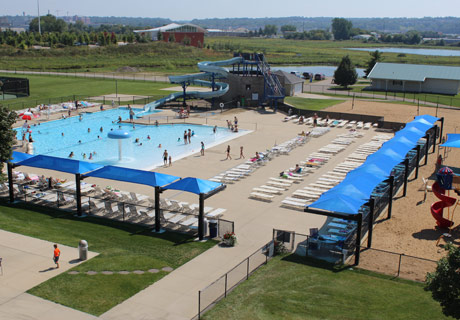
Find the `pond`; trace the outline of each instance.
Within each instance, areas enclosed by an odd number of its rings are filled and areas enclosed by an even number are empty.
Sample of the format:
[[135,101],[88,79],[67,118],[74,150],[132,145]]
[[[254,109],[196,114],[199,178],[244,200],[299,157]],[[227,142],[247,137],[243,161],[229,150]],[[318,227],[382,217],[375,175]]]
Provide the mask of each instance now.
[[347,48],[348,50],[361,51],[365,51],[372,52],[377,50],[381,52],[397,53],[412,54],[420,55],[439,56],[460,56],[460,50],[435,49],[424,49],[402,48],[395,48],[388,47],[384,48]]
[[[309,72],[314,74],[318,73],[323,74],[328,77],[333,77],[334,73],[337,68],[336,66],[272,66],[272,69],[276,71],[277,70],[281,70],[287,72],[291,72],[295,71],[300,73]],[[364,69],[358,68],[356,68],[359,77],[363,77],[365,75],[364,73]]]

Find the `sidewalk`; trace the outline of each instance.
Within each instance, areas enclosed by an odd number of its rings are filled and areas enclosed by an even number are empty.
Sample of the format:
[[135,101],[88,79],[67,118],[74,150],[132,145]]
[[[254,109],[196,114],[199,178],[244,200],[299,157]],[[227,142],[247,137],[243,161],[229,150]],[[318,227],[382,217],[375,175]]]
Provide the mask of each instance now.
[[[69,270],[80,263],[78,249],[66,246],[58,245],[61,251],[60,268],[56,269],[52,259],[53,253],[53,243],[6,231],[0,230],[0,255],[2,259],[3,273],[0,277],[0,319],[26,319],[39,320],[62,319],[70,320],[75,319],[96,319],[94,316],[30,295],[26,291],[49,279]],[[88,252],[88,259],[95,257],[98,253]]]

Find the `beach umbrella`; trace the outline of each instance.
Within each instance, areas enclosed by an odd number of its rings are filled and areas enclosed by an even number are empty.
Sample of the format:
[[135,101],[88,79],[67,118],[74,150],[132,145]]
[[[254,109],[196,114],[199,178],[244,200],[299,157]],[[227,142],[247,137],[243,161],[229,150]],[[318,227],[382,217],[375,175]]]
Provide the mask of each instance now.
[[35,116],[32,112],[26,111],[28,112],[24,112],[20,114],[19,113],[19,117],[21,117],[21,119],[26,120],[32,120],[33,116],[34,118]]

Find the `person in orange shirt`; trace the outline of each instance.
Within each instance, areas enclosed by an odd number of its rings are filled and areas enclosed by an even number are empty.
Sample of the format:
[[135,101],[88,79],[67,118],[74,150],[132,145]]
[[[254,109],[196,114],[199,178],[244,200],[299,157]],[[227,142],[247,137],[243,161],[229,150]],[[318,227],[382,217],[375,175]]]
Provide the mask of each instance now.
[[54,244],[54,254],[53,259],[56,265],[56,268],[59,268],[60,249],[59,249],[57,244]]

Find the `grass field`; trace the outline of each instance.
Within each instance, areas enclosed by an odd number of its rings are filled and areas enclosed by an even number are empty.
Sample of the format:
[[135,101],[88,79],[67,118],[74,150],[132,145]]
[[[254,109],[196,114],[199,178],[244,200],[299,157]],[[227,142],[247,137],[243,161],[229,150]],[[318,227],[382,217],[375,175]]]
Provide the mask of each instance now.
[[[78,219],[67,213],[51,209],[24,205],[8,206],[0,202],[0,228],[6,230],[66,245],[76,247],[82,238],[88,241],[90,250],[100,253],[100,255],[72,269],[81,272],[90,271],[127,271],[157,269],[168,266],[175,269],[216,244],[213,240],[203,243],[194,241],[192,237],[183,234],[167,232],[161,235],[153,233],[149,230],[138,226],[100,219],[92,218]],[[99,315],[165,276],[166,272],[161,271],[155,274],[147,272],[141,275],[134,274],[126,275],[104,275],[100,274],[89,276],[85,274],[71,275],[65,273],[53,278],[30,290],[29,293],[95,315]]]
[[65,101],[72,100],[74,95],[88,97],[115,93],[117,89],[119,94],[140,95],[144,95],[160,97],[168,95],[170,92],[164,91],[159,89],[174,86],[167,83],[122,80],[98,79],[94,79],[74,77],[35,75],[20,75],[20,77],[25,77],[29,79],[30,93],[30,97],[4,101],[3,104],[9,106],[13,110],[21,109],[25,107],[33,107],[39,104],[45,103],[46,104],[63,102],[59,97],[64,97]]
[[[78,47],[44,50],[23,50],[7,48],[0,48],[0,69],[36,70],[81,72],[92,71],[115,71],[122,67],[128,66],[137,68],[142,71],[155,72],[166,74],[175,74],[197,72],[196,62],[206,60],[219,60],[232,57],[234,52],[262,52],[266,54],[267,61],[271,64],[276,65],[338,65],[343,55],[349,55],[353,63],[360,67],[366,66],[369,56],[369,52],[347,50],[346,48],[357,47],[398,47],[421,48],[427,47],[420,45],[406,46],[391,44],[367,44],[360,41],[322,41],[232,37],[206,37],[205,42],[205,48],[209,47],[214,49],[202,49],[170,43],[160,42],[122,46],[113,46],[96,48]],[[436,64],[445,65],[460,65],[460,57],[452,57],[408,55],[399,58],[397,53],[383,53],[384,62]]]
[[312,99],[296,97],[286,97],[285,102],[290,104],[299,109],[314,110],[321,110],[328,107],[344,102],[345,100],[323,99]]
[[418,320],[449,319],[443,316],[440,305],[432,299],[430,293],[423,290],[422,284],[407,281],[391,280],[387,277],[359,270],[336,270],[325,264],[319,262],[309,261],[302,257],[291,255],[282,259],[278,257],[271,260],[268,264],[257,271],[246,281],[239,286],[201,318],[214,320],[249,319],[361,319],[366,320],[373,319],[380,320],[411,319]]

